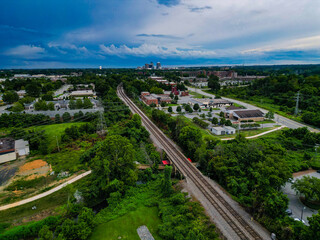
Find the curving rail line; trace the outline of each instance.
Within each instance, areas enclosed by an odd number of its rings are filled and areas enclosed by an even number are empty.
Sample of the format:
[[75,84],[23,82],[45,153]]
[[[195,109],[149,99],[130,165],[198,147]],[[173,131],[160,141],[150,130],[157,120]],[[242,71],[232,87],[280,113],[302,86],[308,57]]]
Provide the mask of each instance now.
[[121,99],[130,107],[133,112],[140,115],[144,124],[147,128],[154,136],[158,140],[173,162],[185,177],[189,178],[198,188],[212,205],[216,209],[226,222],[233,230],[238,237],[242,240],[250,239],[259,240],[263,239],[241,216],[238,212],[236,212],[233,208],[212,186],[197,168],[190,163],[187,158],[183,155],[172,141],[161,131],[159,129],[125,94],[123,88],[119,85],[117,89],[118,94]]

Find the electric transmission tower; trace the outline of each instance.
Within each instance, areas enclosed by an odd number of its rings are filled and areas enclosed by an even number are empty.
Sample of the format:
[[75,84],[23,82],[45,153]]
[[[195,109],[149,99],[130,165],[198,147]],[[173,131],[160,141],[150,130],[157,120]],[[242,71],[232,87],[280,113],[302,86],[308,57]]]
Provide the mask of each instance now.
[[98,110],[99,118],[97,125],[97,133],[101,136],[105,135],[107,131],[107,126],[104,116],[104,110],[103,105],[99,111]]

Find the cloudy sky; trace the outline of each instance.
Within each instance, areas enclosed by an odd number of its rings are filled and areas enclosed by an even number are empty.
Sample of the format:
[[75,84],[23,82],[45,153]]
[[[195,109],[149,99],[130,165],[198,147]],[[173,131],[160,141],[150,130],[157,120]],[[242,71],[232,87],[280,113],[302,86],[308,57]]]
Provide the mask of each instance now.
[[320,63],[320,0],[314,0],[128,0],[0,0],[0,68],[39,68],[102,67],[135,67],[151,61],[161,63],[166,66],[246,64]]

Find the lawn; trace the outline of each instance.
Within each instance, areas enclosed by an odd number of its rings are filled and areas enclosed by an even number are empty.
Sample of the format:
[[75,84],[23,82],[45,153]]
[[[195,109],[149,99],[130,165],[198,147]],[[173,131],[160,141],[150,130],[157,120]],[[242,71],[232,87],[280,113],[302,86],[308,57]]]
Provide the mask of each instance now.
[[158,216],[158,207],[141,207],[136,210],[131,212],[130,212],[123,216],[117,218],[106,223],[102,223],[95,228],[93,233],[90,239],[93,240],[110,240],[119,239],[136,240],[140,240],[139,236],[136,229],[143,225],[146,225],[153,236],[157,240],[161,239],[158,234],[158,226],[161,222],[161,220]]
[[49,145],[49,152],[51,152],[57,145],[57,139],[55,138],[58,138],[58,141],[61,142],[61,136],[64,132],[66,128],[73,126],[79,126],[85,123],[82,122],[73,122],[69,123],[64,123],[58,124],[46,125],[34,127],[27,128],[29,129],[42,130],[44,130],[48,137]]
[[[264,132],[277,128],[277,126],[273,127],[270,127],[261,129],[249,130],[241,131],[242,134],[246,137],[257,135]],[[215,136],[221,139],[228,138],[232,138],[236,137],[236,134],[231,134],[233,135],[224,135],[218,136],[220,135]],[[264,134],[263,136],[265,136]]]
[[189,90],[189,94],[194,96],[192,97],[195,98],[211,98],[209,96],[203,95],[196,92],[190,91]]
[[171,105],[171,107],[175,106],[179,106],[179,104],[175,104],[169,103],[171,104],[166,105],[170,107]]
[[255,123],[260,124],[264,124],[271,123],[275,123],[275,121],[271,120],[265,120],[263,121],[258,121]]

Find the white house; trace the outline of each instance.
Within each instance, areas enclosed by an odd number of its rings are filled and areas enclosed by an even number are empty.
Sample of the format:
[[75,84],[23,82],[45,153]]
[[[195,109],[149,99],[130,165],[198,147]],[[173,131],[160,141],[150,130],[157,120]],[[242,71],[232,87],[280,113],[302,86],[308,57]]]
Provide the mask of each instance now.
[[229,134],[227,135],[231,134],[235,134],[236,133],[236,129],[230,126],[224,126],[225,131],[226,129],[226,134]]
[[212,133],[216,135],[225,135],[226,134],[226,130],[222,127],[212,127],[211,130]]
[[225,127],[213,127],[211,128],[211,132],[216,135],[225,135],[225,134],[229,135],[234,134],[236,133],[236,129],[232,127],[228,126],[223,126]]

